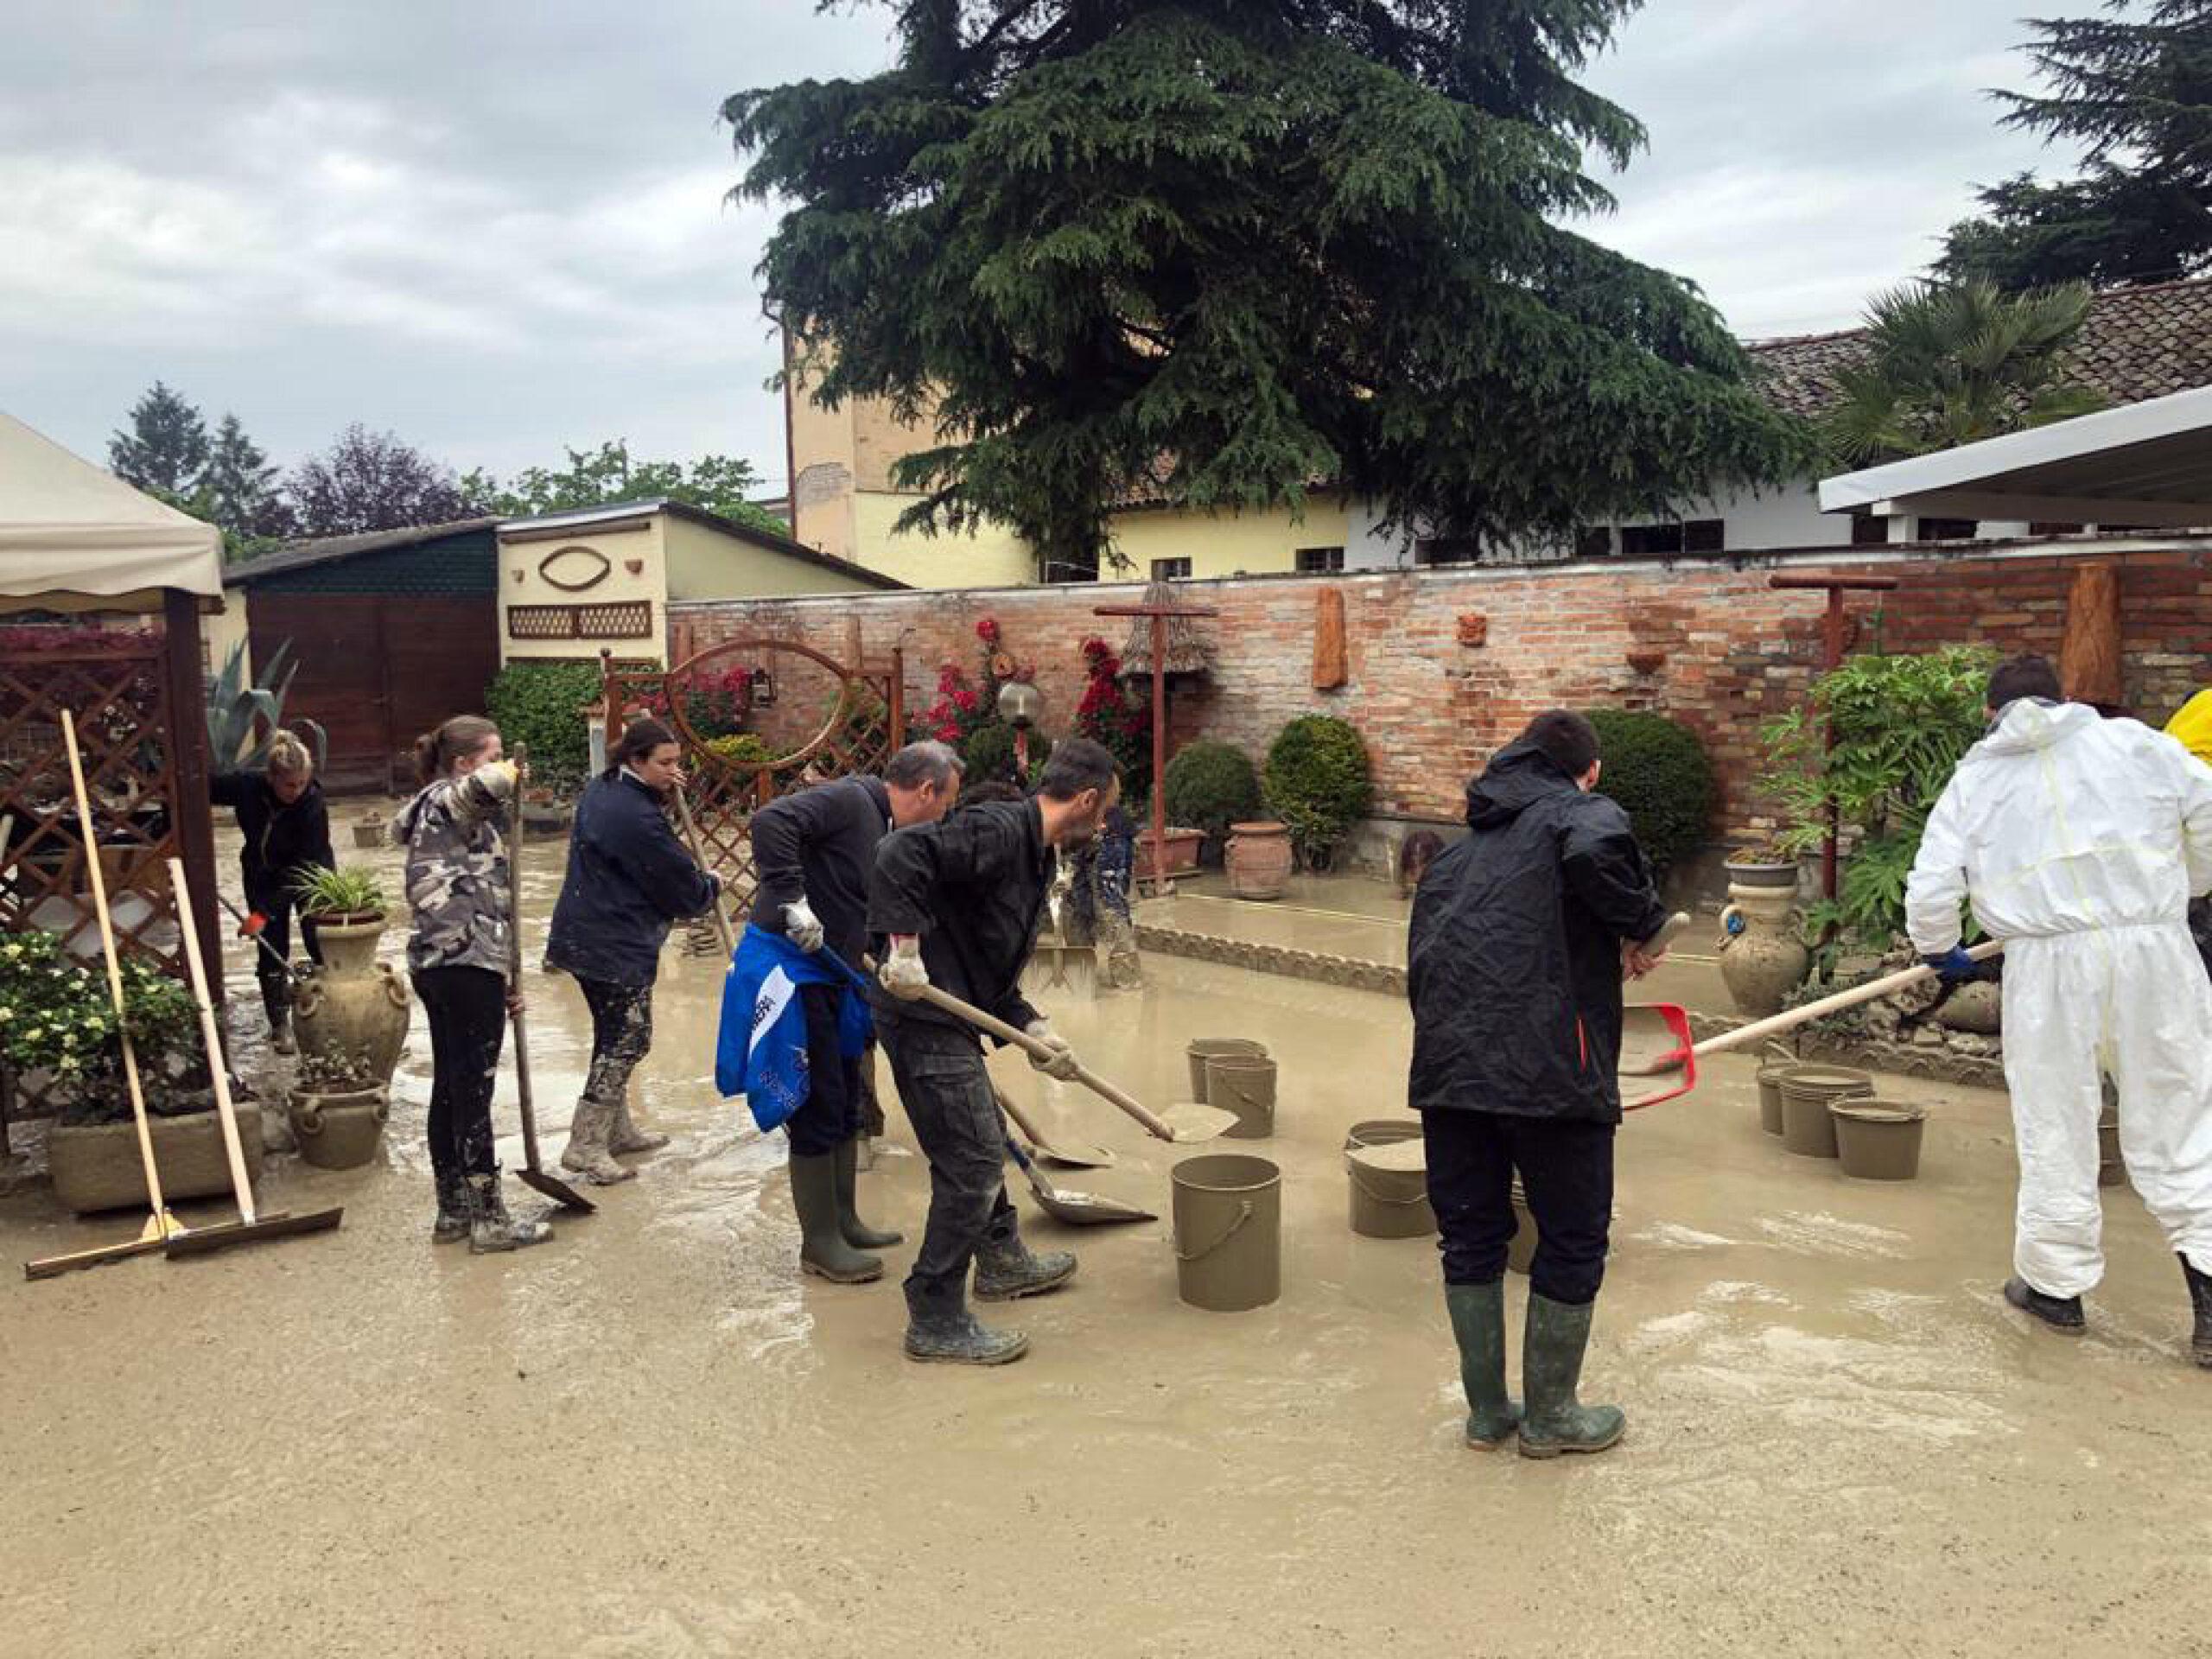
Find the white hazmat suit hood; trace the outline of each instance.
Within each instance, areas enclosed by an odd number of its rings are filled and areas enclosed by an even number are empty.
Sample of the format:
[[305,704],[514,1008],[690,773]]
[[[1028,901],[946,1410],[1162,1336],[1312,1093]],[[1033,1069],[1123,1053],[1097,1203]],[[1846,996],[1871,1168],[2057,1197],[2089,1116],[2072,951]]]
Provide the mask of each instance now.
[[2120,1141],[2131,1179],[2174,1248],[2201,1270],[2212,1271],[2212,990],[2185,924],[2189,898],[2212,888],[2212,771],[2175,741],[2131,720],[2104,720],[2088,706],[2022,700],[2005,708],[1989,735],[1968,752],[1930,817],[1908,889],[1908,930],[1916,950],[1934,957],[1959,944],[1964,901],[1985,932],[2005,941],[2004,1053],[2021,1172],[2016,1236],[2016,1268],[2034,1288],[2061,1299],[2082,1294],[2101,1277],[2097,1126],[2105,1072],[2120,1090]]

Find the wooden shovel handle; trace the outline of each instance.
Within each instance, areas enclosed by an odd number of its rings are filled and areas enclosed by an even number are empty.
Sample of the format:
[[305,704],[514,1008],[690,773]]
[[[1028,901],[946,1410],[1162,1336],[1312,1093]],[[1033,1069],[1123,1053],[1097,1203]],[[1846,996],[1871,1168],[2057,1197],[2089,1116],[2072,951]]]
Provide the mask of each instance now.
[[[1700,1056],[1744,1047],[1834,1014],[1890,995],[1936,976],[1936,969],[1922,963],[1753,1023],[1695,1045],[1693,1052]],[[2003,941],[1988,940],[1967,953],[1978,963],[2002,952]]]
[[210,1072],[222,1138],[241,1221],[249,1227],[257,1224],[257,1215],[239,1136],[219,1031],[213,1007],[208,978],[201,955],[185,868],[181,859],[171,857],[167,862]]
[[[707,869],[702,848],[684,789],[680,785],[673,790],[678,816],[689,849],[695,861],[703,871]],[[719,887],[710,906],[714,923],[726,960],[734,954],[735,945],[732,927],[721,906]]]

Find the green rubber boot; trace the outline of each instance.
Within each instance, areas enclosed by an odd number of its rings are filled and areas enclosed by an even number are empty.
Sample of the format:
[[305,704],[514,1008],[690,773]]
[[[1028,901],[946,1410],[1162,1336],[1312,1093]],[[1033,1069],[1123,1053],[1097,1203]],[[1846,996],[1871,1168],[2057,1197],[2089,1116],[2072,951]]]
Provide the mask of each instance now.
[[859,1217],[856,1208],[859,1141],[855,1139],[844,1141],[832,1155],[840,1230],[845,1243],[860,1250],[880,1250],[903,1243],[903,1235],[896,1231],[873,1229]]
[[1445,1294],[1460,1358],[1461,1378],[1469,1409],[1465,1434],[1469,1446],[1493,1450],[1512,1437],[1522,1417],[1522,1405],[1508,1396],[1505,1380],[1506,1354],[1503,1286],[1502,1281],[1483,1285],[1446,1285]]
[[801,1269],[839,1284],[867,1283],[881,1278],[884,1264],[880,1257],[858,1252],[847,1243],[840,1225],[836,1185],[836,1154],[792,1156],[789,1159],[789,1176],[793,1205],[802,1231]]
[[1601,1452],[1617,1444],[1625,1431],[1625,1414],[1613,1406],[1583,1406],[1576,1397],[1595,1305],[1567,1306],[1533,1294],[1529,1296],[1524,1336],[1523,1368],[1527,1407],[1520,1428],[1519,1447],[1522,1456],[1535,1459]]

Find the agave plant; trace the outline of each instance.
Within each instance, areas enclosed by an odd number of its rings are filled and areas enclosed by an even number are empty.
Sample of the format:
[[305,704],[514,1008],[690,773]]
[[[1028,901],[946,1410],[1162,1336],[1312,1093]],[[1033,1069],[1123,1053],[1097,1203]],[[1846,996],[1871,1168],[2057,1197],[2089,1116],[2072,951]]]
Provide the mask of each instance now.
[[[206,715],[212,765],[217,771],[257,771],[265,765],[270,738],[283,724],[283,703],[299,664],[289,661],[290,642],[281,645],[260,669],[256,681],[247,683],[245,668],[245,641],[233,645],[219,672],[208,683]],[[291,728],[308,738],[318,772],[323,769],[327,746],[325,730],[315,721],[302,719]]]

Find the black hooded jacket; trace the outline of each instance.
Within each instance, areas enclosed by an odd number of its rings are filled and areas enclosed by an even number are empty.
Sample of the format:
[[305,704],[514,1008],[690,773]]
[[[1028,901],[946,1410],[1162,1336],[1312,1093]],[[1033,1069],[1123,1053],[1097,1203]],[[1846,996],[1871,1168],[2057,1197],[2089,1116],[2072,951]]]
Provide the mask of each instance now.
[[319,779],[311,780],[298,798],[289,805],[276,798],[264,773],[232,772],[214,773],[210,781],[210,803],[235,810],[241,836],[240,863],[244,892],[250,908],[269,912],[296,903],[290,884],[300,874],[335,868],[327,802]]
[[1668,918],[1624,810],[1603,795],[1586,794],[1539,749],[1518,743],[1501,752],[1467,791],[1469,837],[1440,855],[1421,881],[1413,909],[1408,950],[1408,991],[1416,1022],[1408,1099],[1414,1110],[1478,1110],[1515,1116],[1618,1122],[1622,1116],[1616,1075],[1623,1016],[1620,945],[1655,936]]

